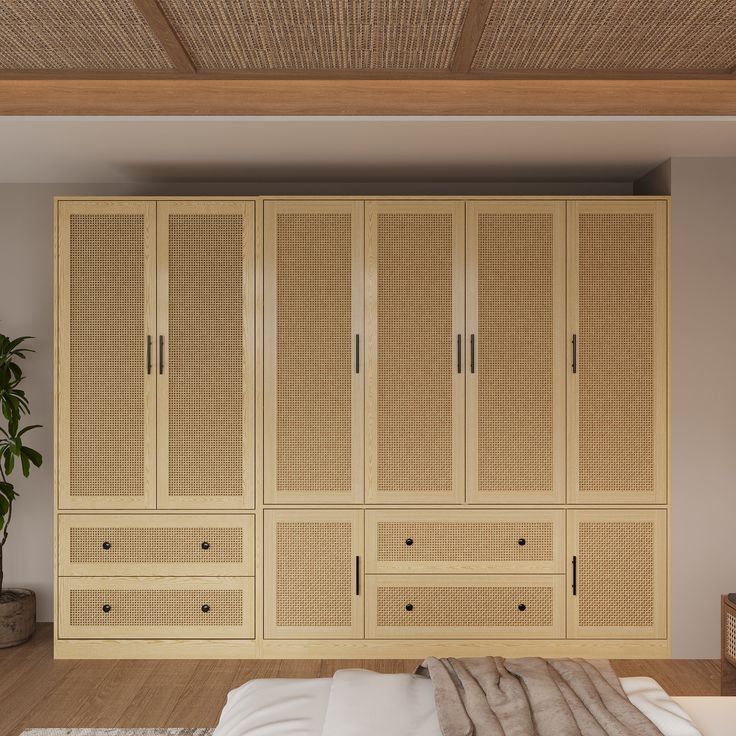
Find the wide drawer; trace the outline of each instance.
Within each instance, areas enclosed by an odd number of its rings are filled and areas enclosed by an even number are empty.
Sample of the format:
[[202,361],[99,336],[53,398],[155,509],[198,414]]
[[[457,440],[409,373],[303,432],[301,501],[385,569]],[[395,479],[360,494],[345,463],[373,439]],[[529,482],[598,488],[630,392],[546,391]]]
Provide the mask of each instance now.
[[459,572],[564,573],[564,510],[475,510],[372,510],[366,512],[366,572],[371,573],[432,573]]
[[254,515],[176,514],[127,514],[103,515],[60,514],[59,518],[59,575],[215,575],[254,576]]
[[432,575],[366,575],[366,637],[383,639],[424,638],[428,639],[537,638],[565,638],[564,576]]
[[191,638],[254,638],[254,578],[105,578],[67,577],[59,579],[59,603],[60,609],[59,638],[166,639]]

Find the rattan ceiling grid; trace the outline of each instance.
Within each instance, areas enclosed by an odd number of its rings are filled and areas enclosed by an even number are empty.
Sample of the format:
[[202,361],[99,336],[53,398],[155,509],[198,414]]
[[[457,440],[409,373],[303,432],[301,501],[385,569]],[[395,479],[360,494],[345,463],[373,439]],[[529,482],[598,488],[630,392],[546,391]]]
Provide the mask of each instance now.
[[736,62],[736,4],[729,0],[566,0],[496,0],[492,5],[486,25],[472,65],[473,71],[587,71],[600,72],[629,71],[726,73]]
[[200,0],[163,0],[160,4],[196,66],[204,70],[440,70],[450,68],[469,0],[289,0],[216,0],[205,3]]
[[134,71],[155,70],[170,71],[174,66],[132,0],[90,0],[86,2],[75,0],[7,0],[0,4],[0,69],[27,70],[129,70]]

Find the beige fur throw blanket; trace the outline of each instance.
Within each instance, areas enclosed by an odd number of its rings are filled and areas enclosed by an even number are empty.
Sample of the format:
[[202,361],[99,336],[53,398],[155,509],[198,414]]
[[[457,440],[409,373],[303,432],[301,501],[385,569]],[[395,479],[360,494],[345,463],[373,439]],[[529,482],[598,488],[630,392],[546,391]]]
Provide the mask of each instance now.
[[498,657],[427,659],[415,673],[432,678],[437,714],[443,736],[662,736],[661,732],[627,698],[609,662],[574,659],[547,660],[540,658],[505,659]]

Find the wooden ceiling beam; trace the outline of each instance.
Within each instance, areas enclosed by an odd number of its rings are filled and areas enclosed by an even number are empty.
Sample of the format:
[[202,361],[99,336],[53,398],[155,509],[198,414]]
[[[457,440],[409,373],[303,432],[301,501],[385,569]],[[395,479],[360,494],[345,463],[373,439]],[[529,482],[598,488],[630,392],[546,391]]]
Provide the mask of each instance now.
[[132,0],[148,24],[152,32],[163,47],[177,72],[188,74],[195,74],[197,70],[180,40],[173,29],[157,0]]
[[493,0],[470,0],[457,45],[451,67],[452,72],[460,74],[469,73],[486,24]]
[[736,115],[736,80],[284,80],[222,80],[190,78],[175,80],[0,80],[0,115],[292,115],[296,116],[335,115],[497,116],[584,115]]

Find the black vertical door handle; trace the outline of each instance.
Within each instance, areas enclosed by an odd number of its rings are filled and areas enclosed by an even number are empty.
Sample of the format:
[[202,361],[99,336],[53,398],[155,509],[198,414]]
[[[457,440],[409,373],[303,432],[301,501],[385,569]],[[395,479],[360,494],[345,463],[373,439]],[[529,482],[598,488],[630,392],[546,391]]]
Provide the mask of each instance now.
[[471,333],[470,340],[470,370],[471,374],[475,372],[475,335]]
[[360,557],[356,555],[356,595],[360,596]]
[[163,335],[159,335],[159,374],[163,375],[164,371],[164,339]]
[[457,336],[457,372],[458,374],[462,372],[462,337],[459,333]]
[[360,374],[360,339],[358,333],[355,336],[355,370],[356,374]]
[[151,375],[152,367],[152,338],[149,334],[147,337],[146,362],[147,370],[147,374]]
[[577,338],[576,334],[572,334],[572,372],[575,373],[577,372]]
[[572,594],[577,596],[577,560],[576,556],[572,556]]

